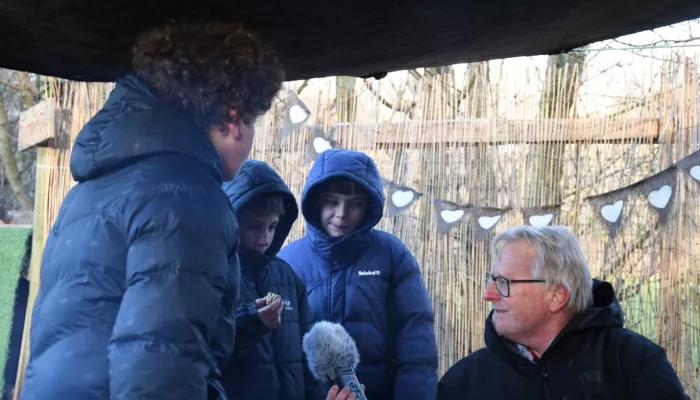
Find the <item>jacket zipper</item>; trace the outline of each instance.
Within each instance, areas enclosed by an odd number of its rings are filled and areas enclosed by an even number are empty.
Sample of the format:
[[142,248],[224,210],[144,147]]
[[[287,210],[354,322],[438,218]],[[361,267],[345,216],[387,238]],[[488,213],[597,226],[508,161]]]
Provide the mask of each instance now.
[[[543,382],[544,382],[545,396],[545,400],[552,400],[552,399],[548,382],[548,371],[551,370],[551,359],[547,358],[547,370],[542,372]],[[541,358],[540,361],[542,361]]]
[[346,282],[347,281],[346,276],[347,272],[349,269],[344,268],[340,270],[340,275],[342,278],[342,283],[341,287],[343,288],[343,296],[342,294],[343,299],[341,311],[341,322],[344,326],[345,324],[345,314],[346,306],[345,308],[346,300],[347,289]]
[[335,273],[332,269],[330,276],[329,286],[328,307],[328,314],[331,320],[332,320],[333,312],[333,300],[332,302],[333,297],[334,285],[335,285],[334,280],[334,273]]
[[548,382],[547,377],[548,379],[548,374],[545,372],[543,372],[542,375],[544,383],[545,399],[546,400],[551,400],[550,391],[549,392]]

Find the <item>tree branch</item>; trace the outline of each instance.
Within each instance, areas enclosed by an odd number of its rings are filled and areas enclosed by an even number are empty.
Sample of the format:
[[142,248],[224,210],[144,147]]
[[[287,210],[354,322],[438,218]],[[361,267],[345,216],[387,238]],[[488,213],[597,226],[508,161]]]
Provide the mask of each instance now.
[[3,81],[0,80],[0,85],[4,86],[10,89],[17,91],[17,92],[21,92],[22,90],[20,87],[13,85],[7,82]]
[[19,89],[21,95],[26,107],[28,108],[32,106],[37,104],[40,95],[36,87],[32,83],[27,72],[17,72],[16,75],[21,85]]
[[642,46],[646,47],[655,46],[661,44],[679,44],[691,42],[700,40],[700,37],[689,37],[691,38],[677,40],[673,39],[662,39],[655,42],[645,44],[641,45],[635,45],[631,43],[624,42],[617,39],[612,39],[616,42],[625,46],[632,47],[638,47]]
[[416,69],[407,70],[409,71],[407,72],[417,80],[421,80],[423,77],[423,75],[419,73]]
[[409,105],[403,105],[399,108],[387,99],[380,94],[371,84],[368,80],[362,80],[365,86],[383,105],[393,110],[402,112],[406,113],[410,113],[415,106],[415,102]]
[[14,154],[7,115],[4,100],[0,95],[0,157],[6,172],[8,181],[20,205],[23,210],[32,210],[34,205],[33,200],[21,179],[17,165],[17,161]]
[[297,90],[297,95],[301,94],[302,91],[307,87],[309,83],[309,79],[307,79],[303,81]]

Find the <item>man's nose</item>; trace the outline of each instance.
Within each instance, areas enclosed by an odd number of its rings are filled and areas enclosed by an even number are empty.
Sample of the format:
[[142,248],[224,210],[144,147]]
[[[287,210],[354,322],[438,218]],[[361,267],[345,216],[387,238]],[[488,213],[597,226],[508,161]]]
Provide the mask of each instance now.
[[490,301],[492,302],[497,301],[500,299],[500,295],[497,291],[495,282],[490,282],[486,287],[483,293],[482,297],[484,301]]

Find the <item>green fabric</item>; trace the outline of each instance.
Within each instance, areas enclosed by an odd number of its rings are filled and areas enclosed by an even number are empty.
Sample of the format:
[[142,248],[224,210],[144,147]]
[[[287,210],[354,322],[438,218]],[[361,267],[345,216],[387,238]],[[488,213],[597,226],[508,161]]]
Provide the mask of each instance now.
[[6,226],[0,226],[0,364],[0,388],[4,388],[4,369],[9,353],[10,338],[16,289],[27,250],[27,239],[32,232],[32,228],[22,227],[15,227],[8,225]]

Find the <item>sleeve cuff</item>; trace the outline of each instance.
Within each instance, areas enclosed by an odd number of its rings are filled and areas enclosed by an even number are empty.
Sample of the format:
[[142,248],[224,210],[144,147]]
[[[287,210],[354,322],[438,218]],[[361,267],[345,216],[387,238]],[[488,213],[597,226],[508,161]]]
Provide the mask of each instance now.
[[248,312],[250,319],[252,328],[261,335],[266,335],[269,331],[260,318],[257,308],[254,302],[248,304]]

